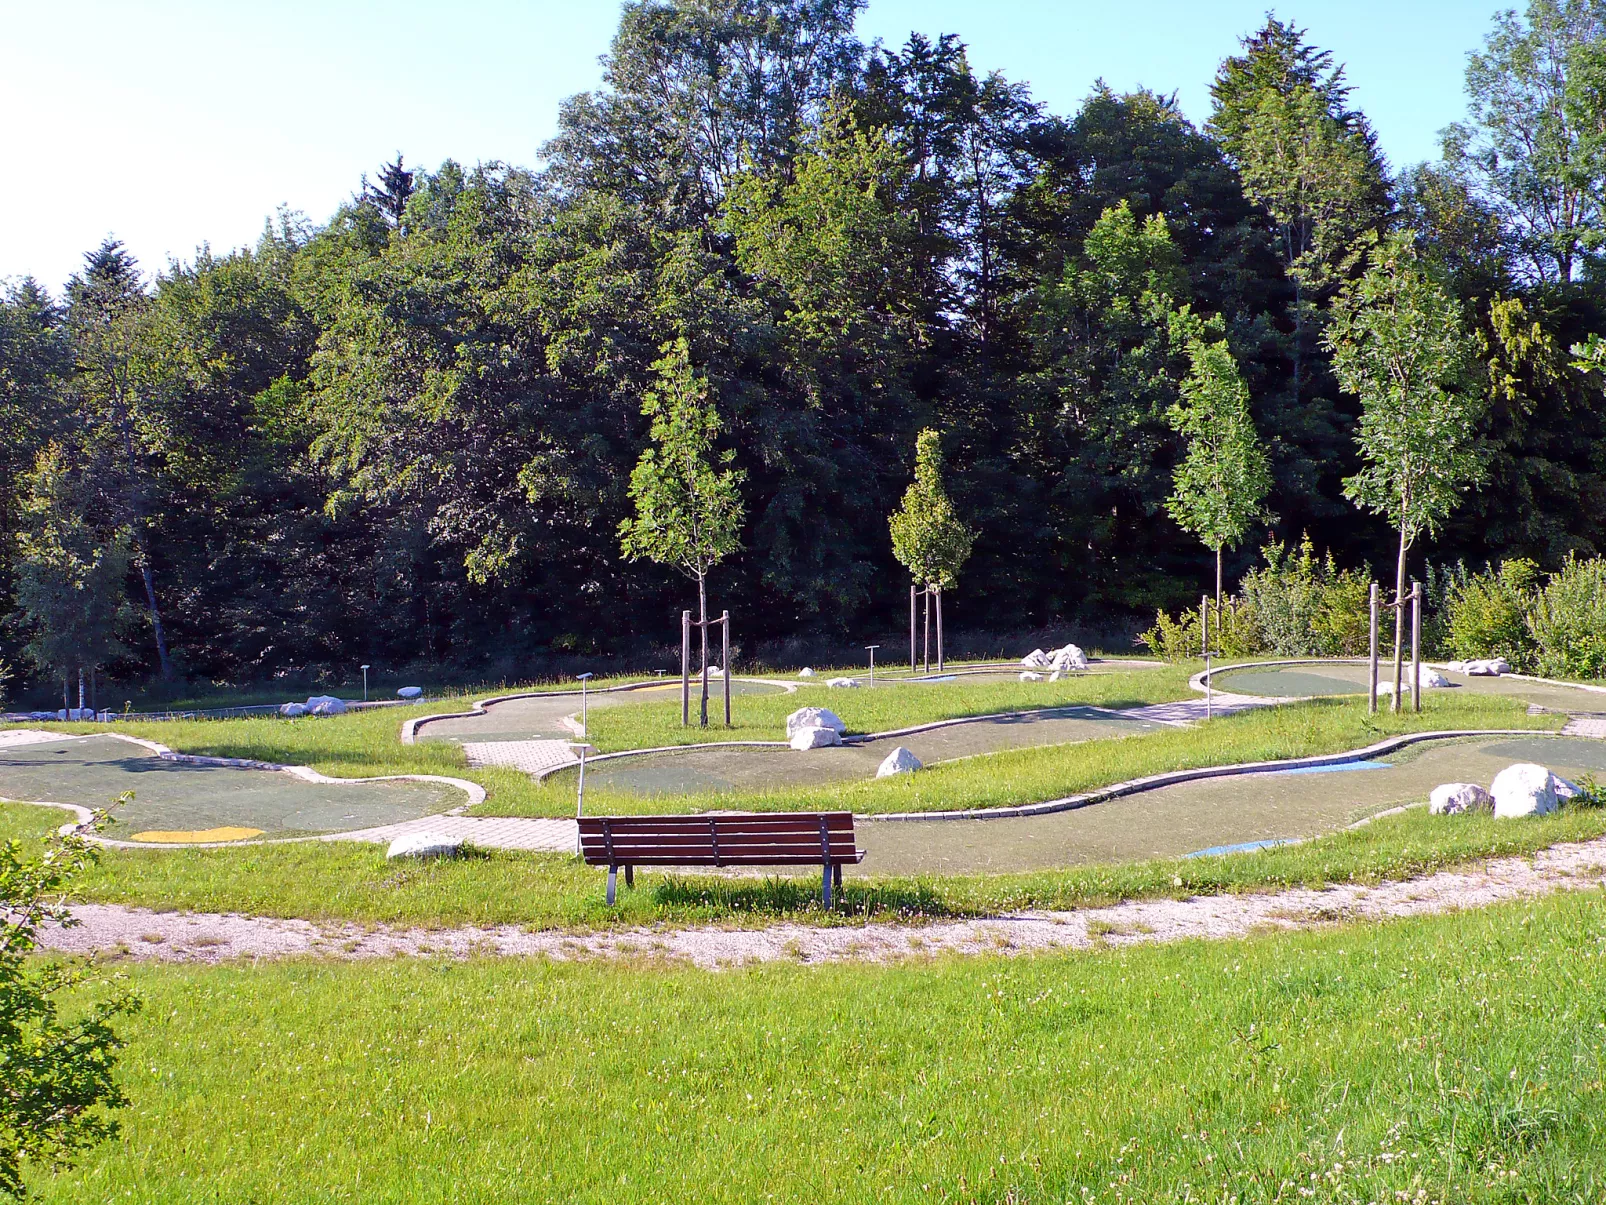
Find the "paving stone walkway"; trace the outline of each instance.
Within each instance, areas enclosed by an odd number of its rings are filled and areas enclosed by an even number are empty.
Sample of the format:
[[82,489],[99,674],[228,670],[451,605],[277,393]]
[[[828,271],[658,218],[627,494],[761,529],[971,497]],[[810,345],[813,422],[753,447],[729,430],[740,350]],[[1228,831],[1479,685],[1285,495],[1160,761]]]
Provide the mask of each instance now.
[[512,768],[534,775],[576,764],[577,759],[570,742],[558,739],[533,739],[521,741],[481,742],[466,743],[462,746],[470,767],[492,766]]
[[506,849],[542,852],[573,852],[577,845],[577,824],[568,819],[478,817],[446,814],[421,818],[384,826],[327,835],[321,840],[387,843],[403,835],[424,832],[456,838],[483,848]]
[[1596,716],[1582,716],[1572,718],[1562,730],[1562,735],[1606,739],[1606,717]]

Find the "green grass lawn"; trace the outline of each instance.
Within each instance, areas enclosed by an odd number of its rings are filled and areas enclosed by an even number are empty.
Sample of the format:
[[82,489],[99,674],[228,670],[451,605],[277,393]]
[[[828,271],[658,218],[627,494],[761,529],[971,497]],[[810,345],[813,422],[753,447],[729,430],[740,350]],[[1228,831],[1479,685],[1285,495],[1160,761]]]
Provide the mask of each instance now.
[[413,960],[351,965],[305,962],[129,969],[146,1009],[132,1021],[119,1075],[131,1099],[123,1139],[91,1152],[77,1172],[30,1177],[38,1202],[623,1202],[1144,1202],[1598,1202],[1606,1191],[1606,905],[1597,892],[1440,917],[1239,941],[1019,958],[951,958],[891,966],[775,966],[710,973],[645,965]]
[[[860,815],[994,807],[1045,801],[1164,771],[1333,753],[1364,747],[1392,735],[1426,730],[1499,729],[1559,730],[1566,717],[1554,715],[1528,716],[1524,704],[1507,697],[1467,693],[1426,695],[1422,713],[1368,715],[1365,699],[1335,698],[1237,713],[1193,726],[1075,744],[1011,750],[934,765],[916,774],[803,788],[787,787],[761,791],[648,796],[588,787],[586,809],[595,814],[690,812],[709,810],[851,810]],[[476,815],[572,815],[574,804],[573,776],[560,776],[516,800],[499,793],[474,809]]]
[[[567,856],[495,851],[458,861],[389,864],[380,845],[313,842],[214,849],[108,850],[77,893],[80,900],[172,909],[428,926],[512,923],[534,928],[603,928],[620,925],[711,923],[757,926],[783,919],[846,925],[869,918],[920,923],[934,918],[988,915],[1026,908],[1065,909],[1143,897],[1175,897],[1404,877],[1498,856],[1526,854],[1559,842],[1591,839],[1606,834],[1606,809],[1568,808],[1554,815],[1515,822],[1484,816],[1430,817],[1420,808],[1305,843],[1223,856],[1155,860],[1003,875],[847,879],[840,906],[829,914],[821,908],[813,875],[770,879],[643,874],[635,891],[621,890],[617,909],[604,903],[604,874]],[[60,822],[61,814],[25,805],[0,805],[0,837],[37,838]]]
[[[602,752],[730,740],[786,740],[786,715],[806,706],[829,708],[842,718],[850,734],[890,731],[946,719],[1082,704],[1110,707],[1124,707],[1196,697],[1186,684],[1190,674],[1203,666],[1161,666],[1154,669],[1097,672],[1053,682],[1023,683],[1016,680],[959,679],[950,683],[917,683],[856,689],[830,688],[822,684],[801,684],[795,693],[733,696],[733,726],[712,722],[708,728],[682,726],[679,692],[634,705],[611,707],[590,716],[588,740]],[[717,684],[711,684],[710,719],[721,707]]]

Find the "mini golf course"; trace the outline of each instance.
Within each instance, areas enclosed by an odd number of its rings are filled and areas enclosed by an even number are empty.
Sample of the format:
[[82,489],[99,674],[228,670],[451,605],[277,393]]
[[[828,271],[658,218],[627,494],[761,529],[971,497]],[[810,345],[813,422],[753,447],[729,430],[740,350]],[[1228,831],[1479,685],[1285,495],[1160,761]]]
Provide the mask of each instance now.
[[[1328,833],[1389,809],[1420,801],[1441,781],[1486,781],[1507,764],[1531,759],[1570,777],[1606,774],[1606,742],[1585,737],[1490,735],[1416,744],[1373,759],[1326,766],[1231,774],[1145,788],[1113,798],[1067,800],[1047,814],[971,817],[865,818],[858,828],[867,857],[855,872],[862,875],[1004,872],[1253,848]],[[0,797],[93,808],[132,790],[111,837],[136,843],[187,844],[302,837],[380,828],[459,809],[475,786],[452,779],[331,781],[309,772],[159,754],[138,742],[108,734],[87,735],[0,733]],[[1018,749],[1049,747],[1069,759],[1090,742],[1132,737],[1202,718],[1202,699],[1181,703],[1111,708],[1077,704],[968,716],[857,737],[838,747],[796,752],[781,742],[718,742],[702,747],[619,753],[591,761],[587,789],[619,796],[699,795],[818,787],[868,780],[892,748],[907,747],[927,766]],[[486,751],[543,748],[555,758],[528,769],[561,795],[572,789],[576,771],[568,765],[581,700],[575,693],[543,693],[488,700],[466,713],[408,721],[401,739],[460,744],[472,764],[526,766],[484,755]],[[1211,683],[1239,706],[1300,706],[1296,699],[1365,693],[1365,664],[1329,661],[1236,666],[1215,672]],[[1452,675],[1456,690],[1501,695],[1577,716],[1606,711],[1606,693],[1564,684]],[[1014,680],[1019,666],[962,666],[938,677],[879,671],[875,690],[929,691],[958,680]],[[590,693],[589,711],[678,704],[680,682],[663,680]],[[857,691],[821,691],[819,682],[737,678],[732,694],[748,698],[802,692],[811,703],[839,698],[844,709]],[[504,825],[566,822],[503,820]]]

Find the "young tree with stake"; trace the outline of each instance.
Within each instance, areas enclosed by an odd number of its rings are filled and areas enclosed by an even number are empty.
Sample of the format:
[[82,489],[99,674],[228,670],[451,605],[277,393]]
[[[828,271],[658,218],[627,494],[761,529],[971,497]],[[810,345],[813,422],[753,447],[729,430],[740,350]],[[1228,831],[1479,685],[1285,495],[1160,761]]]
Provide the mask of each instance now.
[[1363,509],[1388,518],[1399,534],[1396,571],[1393,711],[1401,710],[1407,554],[1419,535],[1432,533],[1456,507],[1464,490],[1481,479],[1482,463],[1473,441],[1480,405],[1469,384],[1470,362],[1460,303],[1423,267],[1406,237],[1396,237],[1381,245],[1370,270],[1339,299],[1326,339],[1340,387],[1361,399],[1362,411],[1356,435],[1363,462],[1362,471],[1345,480],[1345,496]]
[[1215,602],[1219,629],[1223,591],[1222,548],[1237,547],[1262,512],[1261,504],[1271,485],[1270,468],[1251,415],[1249,393],[1226,341],[1207,342],[1196,333],[1186,341],[1191,368],[1181,387],[1182,401],[1170,408],[1167,417],[1173,429],[1188,440],[1188,450],[1173,472],[1174,491],[1165,504],[1175,522],[1215,552],[1216,568]]
[[709,399],[707,381],[694,372],[685,338],[663,346],[662,356],[655,364],[659,385],[645,395],[641,412],[650,419],[650,446],[644,450],[632,473],[629,490],[637,514],[620,525],[621,548],[627,559],[647,559],[679,570],[697,582],[701,631],[701,726],[708,726],[707,574],[712,567],[739,549],[743,509],[739,488],[745,474],[730,466],[735,453],[714,450],[722,426],[716,409]]
[[[939,592],[952,588],[973,546],[973,533],[957,518],[942,481],[942,455],[939,432],[928,427],[919,433],[916,444],[915,479],[902,498],[900,509],[888,518],[895,557],[910,571],[916,585]],[[940,605],[939,601],[939,650],[942,642]]]

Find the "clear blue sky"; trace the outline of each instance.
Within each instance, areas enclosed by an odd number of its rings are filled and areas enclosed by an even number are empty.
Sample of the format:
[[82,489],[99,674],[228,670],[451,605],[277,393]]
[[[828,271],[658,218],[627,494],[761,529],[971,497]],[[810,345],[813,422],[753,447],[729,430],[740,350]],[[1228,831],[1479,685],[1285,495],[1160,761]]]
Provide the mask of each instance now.
[[[8,177],[0,191],[0,278],[34,274],[54,289],[79,265],[82,253],[113,232],[152,270],[208,241],[218,251],[255,240],[266,217],[282,202],[321,222],[356,188],[359,176],[400,151],[414,164],[497,159],[533,166],[539,145],[553,132],[560,98],[595,86],[618,13],[617,0],[276,0],[0,0],[0,160]],[[1356,94],[1396,166],[1437,156],[1436,132],[1463,114],[1462,77],[1467,51],[1480,45],[1499,0],[1314,0],[1273,6],[1262,0],[873,0],[859,22],[861,37],[899,43],[911,30],[958,33],[970,46],[973,66],[1025,81],[1055,112],[1072,112],[1099,76],[1119,90],[1141,85],[1178,93],[1183,109],[1198,122],[1208,115],[1208,85],[1217,64],[1272,6],[1345,62]]]

